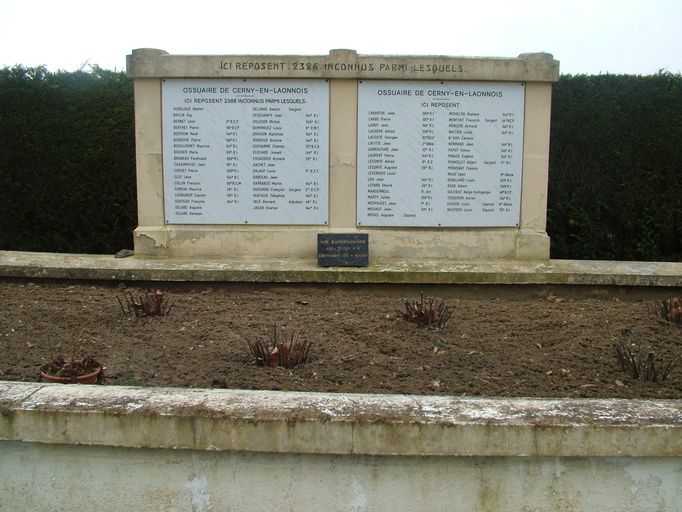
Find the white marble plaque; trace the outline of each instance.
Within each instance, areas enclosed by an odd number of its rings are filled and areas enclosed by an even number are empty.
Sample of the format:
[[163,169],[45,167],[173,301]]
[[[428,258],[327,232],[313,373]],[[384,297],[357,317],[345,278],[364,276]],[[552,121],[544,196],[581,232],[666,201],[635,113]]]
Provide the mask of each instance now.
[[270,224],[323,225],[328,223],[328,147],[329,101],[327,80],[223,79],[167,79],[162,81],[162,112],[165,213],[166,224]]
[[389,81],[360,81],[359,88],[358,128],[358,226],[487,227],[514,227],[519,225],[522,167],[525,83]]

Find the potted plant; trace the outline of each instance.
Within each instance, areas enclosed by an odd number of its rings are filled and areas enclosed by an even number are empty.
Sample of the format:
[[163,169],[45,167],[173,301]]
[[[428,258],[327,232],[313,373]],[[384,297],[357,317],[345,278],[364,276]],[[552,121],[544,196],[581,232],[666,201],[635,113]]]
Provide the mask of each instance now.
[[[51,343],[49,343],[50,356],[50,360],[40,367],[40,376],[42,381],[46,382],[69,383],[94,384],[102,381],[103,375],[103,366],[98,360],[91,356],[87,356],[82,358],[76,358],[76,338],[73,336],[70,348],[71,356],[67,358],[60,354],[56,356]],[[82,341],[79,336],[78,341]]]
[[52,359],[40,367],[41,379],[46,382],[70,383],[93,384],[99,382],[102,377],[103,368],[100,362],[90,356],[80,359],[66,359],[60,355]]

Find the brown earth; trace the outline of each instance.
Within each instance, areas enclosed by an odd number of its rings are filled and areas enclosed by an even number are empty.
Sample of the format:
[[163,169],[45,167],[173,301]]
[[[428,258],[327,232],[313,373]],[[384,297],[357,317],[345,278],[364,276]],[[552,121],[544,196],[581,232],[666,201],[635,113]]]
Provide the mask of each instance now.
[[[116,297],[123,297],[122,283],[6,279],[0,281],[0,380],[38,381],[40,366],[59,353],[67,357],[93,355],[105,365],[106,383],[153,386],[208,387],[336,392],[558,397],[637,397],[682,398],[682,364],[661,384],[641,382],[621,371],[613,354],[616,342],[654,350],[657,366],[682,359],[682,329],[657,317],[652,311],[653,300],[672,296],[678,290],[558,287],[366,286],[219,284],[155,284],[174,305],[168,317],[142,318],[124,316]],[[274,324],[299,331],[302,339],[312,341],[311,362],[291,370],[256,366],[247,346],[247,341],[268,341]],[[445,299],[453,314],[443,330],[427,330],[398,318],[395,310],[404,309],[402,298],[418,298],[420,291]],[[148,288],[138,283],[127,283],[136,297]]]

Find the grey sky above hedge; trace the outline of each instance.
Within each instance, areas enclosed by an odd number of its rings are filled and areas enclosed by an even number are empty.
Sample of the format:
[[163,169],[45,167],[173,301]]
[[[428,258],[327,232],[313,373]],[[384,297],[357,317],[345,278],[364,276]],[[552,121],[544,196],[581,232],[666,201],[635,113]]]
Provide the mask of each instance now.
[[424,2],[384,0],[328,2],[316,0],[267,0],[240,2],[207,0],[199,3],[174,0],[95,2],[88,0],[1,0],[0,5],[0,65],[46,65],[51,70],[76,70],[88,64],[96,64],[105,69],[125,69],[125,55],[135,48],[152,47],[178,54],[325,54],[332,48],[350,48],[364,54],[421,54],[515,56],[520,53],[547,51],[562,62],[562,73],[613,73],[652,74],[662,69],[675,73],[682,72],[682,4],[677,0],[515,0],[489,0],[481,2],[446,0]]

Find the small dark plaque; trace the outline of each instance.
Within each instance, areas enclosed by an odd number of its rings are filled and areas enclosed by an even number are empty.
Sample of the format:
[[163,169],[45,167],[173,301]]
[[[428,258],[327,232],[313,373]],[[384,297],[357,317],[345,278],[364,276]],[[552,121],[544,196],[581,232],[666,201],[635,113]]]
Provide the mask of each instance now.
[[368,266],[368,234],[354,234],[318,233],[318,266]]

